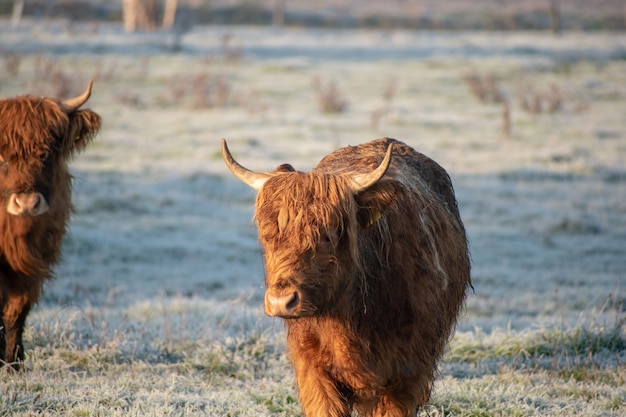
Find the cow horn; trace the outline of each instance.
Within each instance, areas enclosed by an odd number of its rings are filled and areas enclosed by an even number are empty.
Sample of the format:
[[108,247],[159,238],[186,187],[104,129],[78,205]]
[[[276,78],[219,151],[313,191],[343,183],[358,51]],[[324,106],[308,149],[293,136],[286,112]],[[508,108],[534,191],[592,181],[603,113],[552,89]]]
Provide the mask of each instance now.
[[366,190],[380,180],[386,173],[391,161],[392,152],[393,148],[393,144],[390,144],[387,149],[386,154],[383,160],[379,166],[374,170],[368,173],[362,174],[351,175],[351,179],[353,183],[353,187],[352,188],[355,193]]
[[74,112],[80,108],[89,98],[91,94],[92,84],[93,86],[93,80],[91,80],[85,91],[79,96],[61,101],[61,106],[65,112],[69,114]]
[[256,190],[259,190],[263,185],[272,175],[268,173],[251,171],[239,164],[232,156],[229,150],[225,139],[222,139],[222,155],[226,164],[232,173],[240,180],[247,185]]

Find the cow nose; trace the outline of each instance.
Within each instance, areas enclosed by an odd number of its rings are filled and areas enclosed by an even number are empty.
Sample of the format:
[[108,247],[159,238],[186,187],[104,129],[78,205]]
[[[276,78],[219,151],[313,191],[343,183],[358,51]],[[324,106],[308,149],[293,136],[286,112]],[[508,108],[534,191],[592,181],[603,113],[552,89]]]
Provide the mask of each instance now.
[[7,208],[7,212],[12,215],[19,216],[38,216],[48,211],[49,207],[44,196],[40,193],[17,193],[9,196]]
[[270,316],[287,317],[293,317],[297,314],[297,310],[300,305],[300,301],[301,299],[297,291],[285,294],[275,295],[268,291],[265,298],[265,306],[266,314]]

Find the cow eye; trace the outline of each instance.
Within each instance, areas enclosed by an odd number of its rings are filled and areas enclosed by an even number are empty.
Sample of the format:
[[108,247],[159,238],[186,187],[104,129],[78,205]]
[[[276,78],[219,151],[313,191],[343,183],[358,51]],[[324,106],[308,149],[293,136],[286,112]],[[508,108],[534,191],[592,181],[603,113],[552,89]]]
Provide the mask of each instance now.
[[320,246],[323,247],[330,248],[334,246],[337,241],[337,236],[333,233],[335,232],[331,231],[326,233],[322,233],[320,237]]
[[46,149],[46,150],[40,153],[39,157],[41,161],[45,161],[48,160],[53,151],[52,149]]

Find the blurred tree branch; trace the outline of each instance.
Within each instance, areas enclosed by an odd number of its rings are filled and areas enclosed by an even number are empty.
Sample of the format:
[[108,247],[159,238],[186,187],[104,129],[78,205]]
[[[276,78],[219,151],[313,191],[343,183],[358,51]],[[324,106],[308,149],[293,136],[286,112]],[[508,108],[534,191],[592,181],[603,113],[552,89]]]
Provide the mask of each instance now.
[[173,27],[175,20],[176,13],[178,2],[178,0],[165,0],[165,4],[162,25],[163,27],[168,29]]
[[123,10],[123,21],[126,32],[133,32],[137,30],[148,31],[154,31],[156,28],[156,0],[122,0]]
[[14,27],[18,26],[20,22],[22,16],[25,0],[14,0],[11,22]]

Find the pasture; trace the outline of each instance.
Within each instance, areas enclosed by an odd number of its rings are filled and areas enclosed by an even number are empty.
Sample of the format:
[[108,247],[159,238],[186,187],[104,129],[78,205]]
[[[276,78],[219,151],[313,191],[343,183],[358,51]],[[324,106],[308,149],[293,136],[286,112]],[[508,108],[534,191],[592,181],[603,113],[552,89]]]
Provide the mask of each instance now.
[[234,156],[250,169],[269,170],[284,162],[306,171],[335,148],[386,136],[400,139],[439,162],[450,172],[469,237],[474,288],[444,362],[425,416],[618,416],[626,414],[626,61],[626,35],[619,33],[490,33],[283,29],[255,27],[197,27],[187,33],[124,34],[120,26],[25,21],[17,30],[0,21],[0,96],[26,94],[67,96],[81,92],[92,77],[96,81],[88,106],[103,117],[103,128],[93,145],[71,163],[76,211],[64,247],[64,261],[27,320],[25,373],[0,372],[0,416],[301,416],[292,372],[286,357],[283,325],[263,314],[263,265],[252,218],[255,193],[230,175],[220,156],[220,139],[225,137]]

